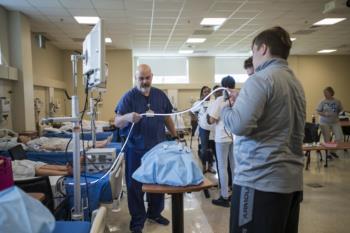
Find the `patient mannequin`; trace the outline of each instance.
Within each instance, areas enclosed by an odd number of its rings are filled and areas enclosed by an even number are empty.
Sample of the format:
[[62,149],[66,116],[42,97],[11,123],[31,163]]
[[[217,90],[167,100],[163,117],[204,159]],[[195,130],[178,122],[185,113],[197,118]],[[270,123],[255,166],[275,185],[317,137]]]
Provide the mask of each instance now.
[[64,165],[52,165],[41,162],[39,162],[28,160],[16,160],[12,161],[12,167],[14,179],[22,178],[26,178],[38,176],[63,176],[72,175],[72,167],[70,164]]
[[[73,149],[73,143],[68,141],[70,141],[70,139],[66,138],[58,138],[54,137],[50,138],[46,137],[42,137],[33,139],[27,136],[22,135],[18,137],[17,142],[22,143],[23,143],[26,150],[33,151],[65,151],[68,143],[69,144],[67,149],[68,151],[72,151]],[[106,147],[107,144],[111,142],[112,136],[111,136],[106,139],[107,140],[100,141],[96,141],[96,148],[101,148]],[[80,140],[80,144],[81,148],[84,146],[85,150],[92,147],[92,141],[84,141]]]
[[71,175],[73,174],[72,170],[72,166],[68,164],[64,166],[62,165],[51,165],[48,164],[38,167],[35,168],[35,175],[38,176],[62,176]]

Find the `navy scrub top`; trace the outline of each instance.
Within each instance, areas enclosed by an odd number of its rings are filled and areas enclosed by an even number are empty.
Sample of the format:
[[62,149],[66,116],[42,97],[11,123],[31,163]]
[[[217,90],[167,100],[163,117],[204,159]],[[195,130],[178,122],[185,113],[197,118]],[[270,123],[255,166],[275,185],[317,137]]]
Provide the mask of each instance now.
[[[149,96],[145,96],[135,87],[127,92],[122,98],[119,102],[115,110],[116,113],[122,115],[133,112],[139,113],[140,114],[145,113],[150,109],[155,113],[171,113],[173,108],[168,98],[163,91],[156,88],[152,87],[151,88]],[[149,117],[143,116],[139,122],[135,124],[127,144],[127,147],[142,151],[143,150],[148,150],[157,144],[161,142],[166,140],[165,127],[165,117],[161,116]],[[127,136],[131,127],[131,122],[127,126],[120,130],[120,134],[125,137]]]

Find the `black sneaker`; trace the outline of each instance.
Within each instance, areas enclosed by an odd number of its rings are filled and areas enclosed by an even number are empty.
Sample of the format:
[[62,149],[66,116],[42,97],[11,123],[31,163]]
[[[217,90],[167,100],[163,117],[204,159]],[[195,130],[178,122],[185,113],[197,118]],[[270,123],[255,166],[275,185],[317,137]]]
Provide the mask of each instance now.
[[153,222],[155,222],[161,225],[169,225],[170,221],[169,223],[169,220],[164,217],[160,215],[161,216],[155,217],[148,217],[149,220]]
[[216,174],[216,171],[215,170],[212,166],[207,169],[207,170],[209,173]]
[[226,199],[221,196],[217,199],[213,199],[212,202],[212,204],[219,206],[226,207],[230,207],[230,203],[228,199]]
[[339,158],[339,156],[334,152],[330,152],[331,156],[333,156],[335,158]]

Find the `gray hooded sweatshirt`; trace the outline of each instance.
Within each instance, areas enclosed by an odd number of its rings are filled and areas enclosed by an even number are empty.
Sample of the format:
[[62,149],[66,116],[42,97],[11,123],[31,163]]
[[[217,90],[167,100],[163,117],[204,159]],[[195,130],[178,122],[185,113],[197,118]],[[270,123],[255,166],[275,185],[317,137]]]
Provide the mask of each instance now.
[[303,190],[303,157],[302,146],[306,113],[306,104],[304,92],[302,86],[293,73],[284,59],[275,58],[267,61],[262,64],[256,69],[256,73],[247,80],[240,92],[233,107],[227,107],[222,110],[222,118],[226,127],[236,136],[234,148],[234,158],[235,162],[234,179],[234,184],[248,187],[265,192],[288,193]]

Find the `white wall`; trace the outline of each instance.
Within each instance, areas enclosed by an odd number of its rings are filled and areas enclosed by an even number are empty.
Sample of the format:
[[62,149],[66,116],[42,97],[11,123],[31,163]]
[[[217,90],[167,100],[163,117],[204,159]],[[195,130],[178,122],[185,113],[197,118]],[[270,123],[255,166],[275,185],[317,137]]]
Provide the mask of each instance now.
[[31,46],[31,34],[29,21],[27,17],[21,13],[11,11],[8,15],[8,34],[9,38],[10,64],[18,69],[18,81],[13,82],[13,91],[15,98],[12,99],[12,118],[14,130],[20,132],[22,131],[35,130],[34,112],[33,105],[34,105],[33,76],[32,55]]

